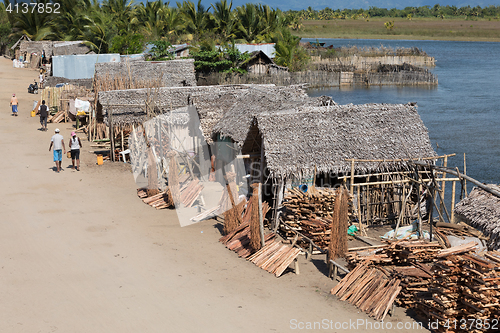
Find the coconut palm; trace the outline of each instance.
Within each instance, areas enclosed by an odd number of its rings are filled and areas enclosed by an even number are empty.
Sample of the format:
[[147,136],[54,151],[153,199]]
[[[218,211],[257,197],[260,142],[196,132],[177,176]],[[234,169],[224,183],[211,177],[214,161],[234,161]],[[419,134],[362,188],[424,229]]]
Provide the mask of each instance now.
[[261,22],[261,18],[260,14],[257,9],[256,5],[248,3],[248,4],[241,6],[236,8],[237,16],[237,37],[249,43],[254,43],[258,41],[262,40],[262,32],[263,22]]
[[228,5],[227,0],[221,0],[214,5],[212,4],[211,6],[213,10],[212,18],[214,26],[214,30],[217,35],[221,38],[221,42],[225,42],[235,37],[235,34],[237,26],[235,18],[234,12],[232,12],[232,0]]
[[187,34],[191,34],[195,40],[198,40],[201,35],[203,35],[209,26],[210,23],[208,10],[201,4],[201,0],[198,0],[197,5],[190,1],[184,1],[181,3],[177,3],[180,19],[182,23],[182,27]]

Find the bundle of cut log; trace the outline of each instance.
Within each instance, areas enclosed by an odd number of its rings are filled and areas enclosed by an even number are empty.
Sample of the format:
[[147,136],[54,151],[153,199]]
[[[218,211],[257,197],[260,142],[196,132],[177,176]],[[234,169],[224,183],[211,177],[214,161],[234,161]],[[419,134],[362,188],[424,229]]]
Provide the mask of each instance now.
[[168,189],[152,196],[147,197],[147,189],[138,189],[137,193],[140,198],[142,198],[143,202],[157,209],[162,209],[167,208],[171,206],[173,206],[173,200],[169,190]]
[[[500,252],[483,252],[481,256],[470,251],[471,243],[457,247],[455,250],[441,253],[442,258],[435,263],[433,267],[434,274],[427,293],[418,295],[417,313],[426,318],[439,322],[441,329],[437,331],[472,332],[491,331],[492,320],[500,316]],[[490,330],[485,326],[486,321],[490,323]],[[448,325],[456,321],[457,325]],[[466,322],[469,325],[461,325]],[[476,325],[481,322],[484,325]]]
[[439,251],[443,250],[441,245],[436,242],[429,242],[425,240],[401,240],[397,241],[393,241],[383,246],[378,246],[371,249],[369,248],[362,251],[353,252],[349,252],[346,257],[349,264],[353,266],[360,262],[369,261],[375,263],[381,263],[397,265],[403,265],[427,262],[432,262]]
[[347,301],[373,317],[377,320],[383,320],[391,307],[402,288],[400,285],[400,280],[396,278],[390,278],[384,270],[364,263],[358,266],[352,271],[335,287],[331,291],[331,293],[338,296],[340,300]]
[[259,267],[273,274],[277,277],[281,276],[286,269],[297,257],[301,250],[300,249],[283,244],[280,240],[274,240],[274,241],[266,243],[266,245],[247,259]]
[[64,120],[65,116],[65,112],[62,110],[60,111],[59,111],[53,116],[49,116],[47,120],[49,122],[55,123],[59,123]]
[[[294,230],[298,231],[312,240],[319,247],[326,249],[330,240],[331,224],[335,201],[336,191],[329,188],[319,189],[306,193],[293,188],[288,190],[285,195],[283,205],[285,209],[282,216],[283,221]],[[291,241],[296,235],[292,232],[282,225],[281,230]],[[298,245],[305,246],[309,244],[299,240]],[[352,202],[351,197],[348,202]],[[352,209],[349,214],[351,216]]]
[[203,185],[201,184],[200,183],[199,179],[195,179],[189,182],[187,181],[186,180],[180,188],[181,196],[181,202],[183,203],[184,207],[191,207],[195,201],[196,201],[200,194],[203,189]]
[[[234,230],[228,234],[220,238],[219,241],[223,243],[229,249],[237,252],[239,256],[245,258],[251,255],[252,251],[249,245],[250,243],[250,223],[252,207],[255,201],[251,198],[248,203],[242,215],[242,224]],[[269,210],[269,206],[266,201],[262,203],[263,216],[265,216]],[[276,236],[274,233],[269,233],[271,234],[265,235],[265,241],[267,242],[271,240]]]

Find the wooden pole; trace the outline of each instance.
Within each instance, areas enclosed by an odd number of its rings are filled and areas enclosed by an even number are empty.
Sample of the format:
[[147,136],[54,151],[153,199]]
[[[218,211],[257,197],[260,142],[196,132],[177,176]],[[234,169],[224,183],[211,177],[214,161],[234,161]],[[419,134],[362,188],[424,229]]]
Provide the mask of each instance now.
[[260,230],[261,246],[263,247],[265,246],[264,229],[263,219],[262,202],[262,185],[260,182],[258,185],[258,200],[259,220],[259,226]]
[[108,119],[109,117],[109,129],[111,146],[110,147],[110,159],[113,163],[115,160],[115,152],[114,131],[113,121],[112,117],[113,111],[110,107],[109,111]]
[[[442,192],[443,198],[445,194],[445,188],[446,182],[443,180],[446,178],[447,174],[448,173],[444,172],[443,173],[442,177],[443,181],[441,181]],[[442,200],[440,203],[440,208],[441,216],[443,213],[443,209],[444,203]],[[443,165],[446,169],[447,165],[447,161],[448,157],[446,155],[444,158]]]
[[355,164],[355,160],[353,159],[352,158],[351,165],[351,171],[350,188],[350,192],[351,196],[353,196],[354,190],[354,173],[355,167],[354,169]]
[[[464,187],[465,193],[465,197],[468,197],[467,188],[467,182],[468,181],[464,180]],[[464,152],[464,175],[467,175],[466,170],[466,156]]]
[[452,186],[452,191],[451,208],[451,223],[455,223],[454,213],[455,203],[456,181],[453,181]]
[[[367,226],[369,225],[370,215],[370,196],[369,185],[367,185],[366,186],[366,199],[367,197],[366,204],[366,222]],[[367,184],[368,184],[369,180],[369,177],[367,177]]]
[[[261,142],[260,161],[260,183],[261,185],[263,183],[264,179],[264,161],[265,157],[264,150],[264,142],[262,134],[261,136]],[[260,189],[260,184],[259,186]]]

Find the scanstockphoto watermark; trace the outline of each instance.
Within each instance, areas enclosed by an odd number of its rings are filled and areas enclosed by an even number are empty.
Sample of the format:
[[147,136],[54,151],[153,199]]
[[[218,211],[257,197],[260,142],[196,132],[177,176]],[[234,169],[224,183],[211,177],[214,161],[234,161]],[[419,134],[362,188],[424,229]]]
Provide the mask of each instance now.
[[413,321],[409,322],[377,322],[367,319],[362,319],[343,321],[339,321],[328,319],[323,319],[320,321],[302,321],[295,319],[290,319],[290,329],[295,330],[330,330],[363,331],[392,330],[412,330],[425,329],[422,323]]

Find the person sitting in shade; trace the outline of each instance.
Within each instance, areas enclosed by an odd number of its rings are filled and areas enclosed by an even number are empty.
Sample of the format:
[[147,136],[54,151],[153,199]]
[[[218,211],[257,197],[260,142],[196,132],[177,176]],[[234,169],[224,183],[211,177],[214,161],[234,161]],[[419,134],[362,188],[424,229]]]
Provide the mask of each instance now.
[[55,130],[55,134],[52,136],[51,141],[49,148],[49,152],[53,146],[54,148],[53,155],[53,159],[56,165],[56,172],[59,173],[59,171],[63,168],[61,167],[62,161],[62,152],[64,149],[64,154],[66,154],[65,144],[64,143],[63,136],[59,134],[60,131],[57,127]]

